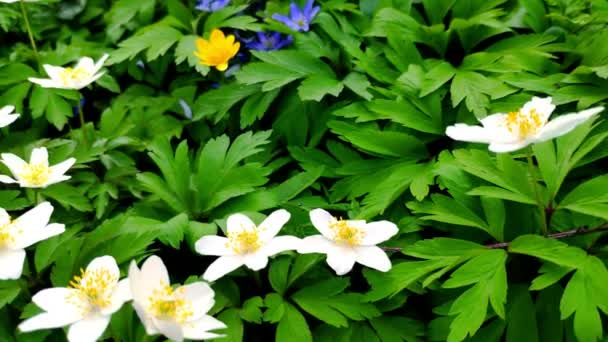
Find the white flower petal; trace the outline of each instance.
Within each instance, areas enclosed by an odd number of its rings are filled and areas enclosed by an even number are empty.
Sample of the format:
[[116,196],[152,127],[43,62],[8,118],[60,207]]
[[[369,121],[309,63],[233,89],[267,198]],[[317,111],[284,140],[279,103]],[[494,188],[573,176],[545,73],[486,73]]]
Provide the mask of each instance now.
[[45,184],[43,186],[39,186],[43,188],[63,181],[68,180],[72,177],[70,176],[58,176],[60,177],[50,178],[49,177],[49,181]]
[[[143,307],[138,302],[134,301],[132,305],[144,327],[146,334],[150,335],[154,335],[159,333],[155,326],[151,316],[147,314],[147,313]],[[144,303],[145,306],[148,303]]]
[[74,321],[78,320],[82,318],[81,311],[77,306],[68,303],[68,298],[75,295],[78,291],[77,289],[64,287],[56,287],[44,289],[36,293],[32,298],[32,302],[42,309],[48,312],[60,313],[74,317]]
[[312,235],[300,240],[299,245],[297,252],[301,254],[312,253],[319,253],[326,254],[337,246],[332,240],[328,239],[322,235]]
[[69,342],[92,342],[96,341],[100,338],[107,327],[110,321],[110,316],[95,316],[97,317],[82,320],[72,324],[69,328],[67,337]]
[[245,215],[238,213],[229,216],[227,220],[227,229],[228,233],[232,233],[237,234],[245,230],[249,231],[256,229],[255,224],[251,221],[252,220]]
[[50,313],[45,312],[32,317],[21,323],[18,327],[20,331],[24,332],[28,332],[37,330],[48,329],[56,328],[66,326],[75,322],[81,319],[81,316],[77,317],[66,314]]
[[21,249],[17,250],[11,250],[5,249],[0,251],[0,280],[12,279],[16,279],[20,278],[23,269],[23,265],[26,254],[25,250]]
[[399,231],[398,227],[394,223],[387,221],[377,221],[368,223],[364,226],[363,230],[365,233],[361,245],[375,245],[381,242],[389,240],[392,236],[396,235]]
[[18,181],[8,176],[4,175],[0,175],[0,182],[3,183],[7,184],[18,183]]
[[129,279],[121,279],[117,284],[114,290],[111,295],[110,300],[110,305],[102,309],[101,312],[104,315],[110,315],[119,310],[126,301],[132,300],[132,296]]
[[251,253],[244,256],[243,258],[246,266],[250,269],[254,271],[258,271],[266,267],[268,263],[268,257],[262,253],[256,252],[255,253]]
[[211,264],[209,266],[203,275],[203,279],[207,281],[212,282],[235,270],[244,264],[243,257],[236,255],[238,256],[222,256],[217,259]]
[[341,276],[351,271],[355,263],[357,254],[353,248],[345,247],[338,247],[328,252],[326,260],[329,266],[335,271],[337,275]]
[[536,141],[541,142],[560,136],[567,134],[581,124],[588,120],[595,115],[601,112],[605,108],[601,107],[594,107],[577,113],[562,115],[553,119],[543,127],[536,138]]
[[204,236],[195,242],[195,249],[197,253],[204,255],[220,256],[235,255],[236,253],[227,245],[229,240],[227,238],[213,235],[207,235],[209,236]]
[[170,283],[168,272],[162,260],[158,256],[152,255],[146,259],[142,266],[141,270],[137,268],[136,264],[132,261],[129,271],[129,280],[131,285],[131,289],[134,301],[140,302],[143,306],[148,305],[148,299],[153,293],[155,289],[162,285],[169,285]]
[[214,292],[209,285],[203,282],[197,282],[179,287],[175,292],[179,294],[180,297],[185,299],[192,304],[193,313],[191,317],[188,321],[196,321],[206,314],[213,306],[215,302],[214,299]]
[[523,141],[509,144],[505,143],[491,143],[488,148],[491,151],[497,153],[505,153],[515,151],[525,147],[531,143],[528,139]]
[[50,88],[69,89],[67,87],[62,84],[57,83],[55,80],[48,79],[34,78],[28,78],[29,81],[33,83],[37,84],[43,87],[44,88]]
[[57,66],[50,65],[48,64],[44,64],[43,67],[45,71],[51,80],[58,81],[62,80],[61,79],[61,73],[64,72],[65,68]]
[[[108,271],[110,276],[115,280],[114,286],[118,283],[118,280],[120,276],[120,271],[114,257],[107,255],[99,257],[92,260],[87,266],[86,271],[88,273],[98,272],[102,270]],[[82,279],[81,283],[84,283],[86,281],[86,277]]]
[[109,57],[109,54],[104,54],[95,64],[93,67],[92,73],[94,74],[98,72],[103,66],[105,62]]
[[262,241],[267,241],[277,235],[282,227],[287,223],[290,218],[290,213],[286,210],[280,209],[271,213],[259,226],[260,232],[259,236]]
[[276,236],[260,248],[260,252],[268,256],[272,256],[281,252],[289,250],[296,250],[300,247],[301,239],[293,236]]
[[5,127],[17,120],[20,115],[18,114],[9,114],[7,115],[0,115],[0,127]]
[[53,223],[45,227],[37,229],[30,229],[27,233],[19,234],[15,239],[15,241],[11,247],[14,248],[25,248],[30,246],[38,242],[60,234],[65,231],[65,225],[61,224]]
[[531,110],[535,110],[541,117],[541,122],[546,122],[556,107],[556,106],[552,104],[552,98],[550,97],[541,98],[537,97],[534,97],[529,101],[522,107],[521,112],[525,113],[529,113]]
[[10,223],[10,216],[7,212],[7,211],[2,208],[0,208],[0,226],[3,226],[9,223]]
[[181,326],[176,323],[177,322],[166,320],[161,320],[153,318],[153,322],[158,331],[165,336],[170,339],[179,342],[183,341],[183,337],[184,338]]
[[509,144],[514,143],[519,141],[519,137],[509,130],[507,124],[506,119],[508,115],[503,113],[497,113],[488,116],[480,120],[485,129],[486,133],[489,138],[491,142],[507,143]]
[[361,246],[355,247],[356,255],[356,261],[361,264],[370,268],[372,268],[382,272],[386,272],[390,269],[392,265],[390,260],[384,251],[380,248],[376,246]]
[[189,322],[182,327],[184,336],[185,338],[195,340],[204,340],[216,338],[223,337],[224,335],[217,334],[208,332],[211,330],[221,329],[225,329],[227,327],[224,323],[213,317],[208,315],[204,315],[204,316],[197,320],[192,322]]
[[330,228],[330,224],[336,221],[335,217],[334,217],[328,212],[322,209],[318,208],[310,211],[309,216],[312,223],[315,228],[324,236],[329,239],[332,239],[334,234]]
[[17,156],[11,153],[2,153],[1,156],[1,160],[9,169],[13,175],[13,176],[17,177],[17,180],[19,180],[18,175],[25,168],[27,164],[24,160]]
[[50,167],[50,171],[51,173],[50,177],[51,179],[56,178],[60,176],[63,176],[72,165],[76,162],[76,158],[70,158],[60,163]]
[[93,83],[103,76],[105,74],[105,70],[104,72],[101,72],[94,75],[92,77],[81,84],[80,88],[83,88]]
[[83,57],[81,58],[80,58],[76,65],[75,64],[74,69],[80,69],[85,70],[90,73],[92,74],[94,73],[95,63],[93,59],[89,57]]
[[15,107],[11,105],[6,105],[0,109],[0,116],[3,116],[8,115],[14,111],[15,109]]
[[31,153],[30,158],[30,164],[40,164],[49,166],[48,165],[48,152],[46,148],[45,147],[41,147],[39,148],[34,148]]
[[492,141],[492,137],[488,129],[480,126],[472,126],[465,124],[459,123],[452,126],[448,126],[446,129],[446,135],[454,140],[478,143],[488,143]]

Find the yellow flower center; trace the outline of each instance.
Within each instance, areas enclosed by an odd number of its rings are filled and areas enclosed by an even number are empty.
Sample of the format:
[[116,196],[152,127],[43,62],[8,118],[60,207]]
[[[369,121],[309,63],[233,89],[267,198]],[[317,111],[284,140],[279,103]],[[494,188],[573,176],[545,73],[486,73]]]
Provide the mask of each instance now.
[[72,296],[68,297],[68,301],[79,307],[84,313],[88,312],[92,309],[101,309],[111,305],[111,294],[118,280],[117,276],[112,274],[107,268],[100,268],[93,271],[80,270],[80,276],[74,276],[72,281],[69,282],[69,287],[79,290]]
[[329,228],[333,231],[334,235],[334,239],[336,242],[351,246],[356,246],[360,245],[365,235],[365,232],[358,228],[351,225],[349,225],[348,221],[340,219],[329,225]]
[[14,244],[16,235],[23,233],[22,229],[15,229],[15,226],[9,217],[7,222],[0,226],[0,248],[6,247],[10,246]]
[[50,174],[50,169],[47,163],[39,163],[35,164],[27,164],[18,176],[28,184],[34,186],[40,186],[44,185],[49,182]]
[[199,37],[196,41],[196,48],[194,55],[200,59],[200,63],[204,65],[216,67],[218,70],[223,71],[227,69],[229,60],[236,55],[240,47],[240,43],[235,42],[235,37],[232,35],[225,36],[221,30],[216,29],[211,32],[210,39],[208,40]]
[[160,287],[154,290],[152,296],[148,297],[149,305],[148,310],[154,317],[165,320],[173,320],[179,323],[183,323],[193,316],[192,303],[186,299],[178,296],[182,294],[182,289],[175,290],[170,286],[161,281]]
[[82,67],[78,67],[74,69],[70,67],[66,67],[58,73],[59,77],[65,85],[69,85],[73,81],[83,81],[91,77],[91,73]]
[[226,246],[232,249],[235,253],[240,254],[244,254],[254,252],[260,248],[262,244],[259,235],[259,229],[255,228],[250,230],[246,229],[242,229],[240,232],[236,232],[228,233],[228,241]]
[[525,140],[528,137],[535,135],[539,129],[543,126],[544,123],[539,113],[535,109],[531,109],[527,114],[521,111],[513,112],[509,112],[505,120],[507,128],[511,133],[517,135],[521,141]]

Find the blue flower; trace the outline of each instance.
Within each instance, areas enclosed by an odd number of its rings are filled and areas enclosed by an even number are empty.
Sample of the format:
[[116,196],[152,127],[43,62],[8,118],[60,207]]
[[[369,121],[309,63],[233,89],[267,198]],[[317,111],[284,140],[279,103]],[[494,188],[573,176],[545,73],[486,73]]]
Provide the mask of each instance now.
[[290,11],[289,16],[284,15],[280,14],[273,14],[272,18],[284,24],[291,29],[297,31],[304,32],[309,31],[309,25],[320,9],[319,5],[313,7],[314,0],[308,0],[304,8],[300,9],[297,4],[292,2],[290,5]]
[[230,0],[199,0],[196,6],[195,5],[195,9],[207,12],[214,12],[219,10],[225,7],[229,4]]
[[245,42],[245,46],[250,49],[255,50],[267,51],[278,50],[283,48],[289,45],[293,42],[293,37],[289,35],[282,37],[281,33],[277,32],[257,32],[257,38],[252,38],[248,41]]

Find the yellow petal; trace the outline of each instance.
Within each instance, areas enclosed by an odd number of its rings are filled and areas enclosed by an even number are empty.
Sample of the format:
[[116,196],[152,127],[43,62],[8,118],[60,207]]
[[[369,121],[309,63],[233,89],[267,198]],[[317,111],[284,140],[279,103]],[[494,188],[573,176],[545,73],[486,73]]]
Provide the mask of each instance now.
[[218,70],[221,71],[225,71],[228,67],[228,63],[223,63],[216,66],[217,71]]
[[210,36],[210,43],[214,45],[224,40],[225,39],[225,35],[224,34],[221,30],[217,29],[213,29]]

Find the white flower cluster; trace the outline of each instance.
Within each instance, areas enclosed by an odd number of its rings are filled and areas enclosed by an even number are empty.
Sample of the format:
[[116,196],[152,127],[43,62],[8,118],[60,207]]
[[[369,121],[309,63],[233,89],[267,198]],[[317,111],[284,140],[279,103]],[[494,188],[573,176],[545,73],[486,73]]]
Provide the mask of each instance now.
[[[214,292],[206,282],[200,281],[177,287],[171,286],[167,269],[159,256],[150,256],[139,269],[133,260],[130,265],[127,278],[120,280],[120,272],[114,257],[106,255],[96,258],[70,282],[69,286],[44,289],[34,295],[32,301],[45,311],[20,323],[19,328],[23,332],[69,326],[67,337],[69,341],[95,341],[100,338],[110,322],[111,315],[120,309],[125,302],[130,301],[149,335],[161,334],[174,341],[211,339],[224,336],[211,331],[226,328],[224,323],[207,314],[214,304]],[[395,224],[385,221],[367,223],[362,220],[338,220],[323,209],[316,209],[310,212],[311,221],[321,234],[301,239],[291,236],[276,236],[291,216],[286,210],[281,209],[272,213],[257,227],[246,215],[236,214],[227,217],[227,237],[205,236],[196,241],[196,250],[199,254],[220,256],[204,273],[203,278],[208,281],[214,281],[243,265],[255,271],[266,267],[269,257],[287,250],[296,250],[301,253],[327,253],[327,263],[340,275],[348,273],[356,262],[384,272],[390,269],[391,263],[384,251],[375,245],[394,236],[399,231]],[[65,226],[57,224],[46,225],[52,211],[50,204],[45,202],[11,223],[5,212],[1,222],[11,225],[10,229],[2,230],[1,238],[11,241],[10,250],[15,256],[5,257],[8,253],[0,254],[0,276],[18,277],[21,273],[21,267],[25,254],[23,248],[35,242],[63,232]],[[15,235],[6,235],[12,232],[21,232]]]

